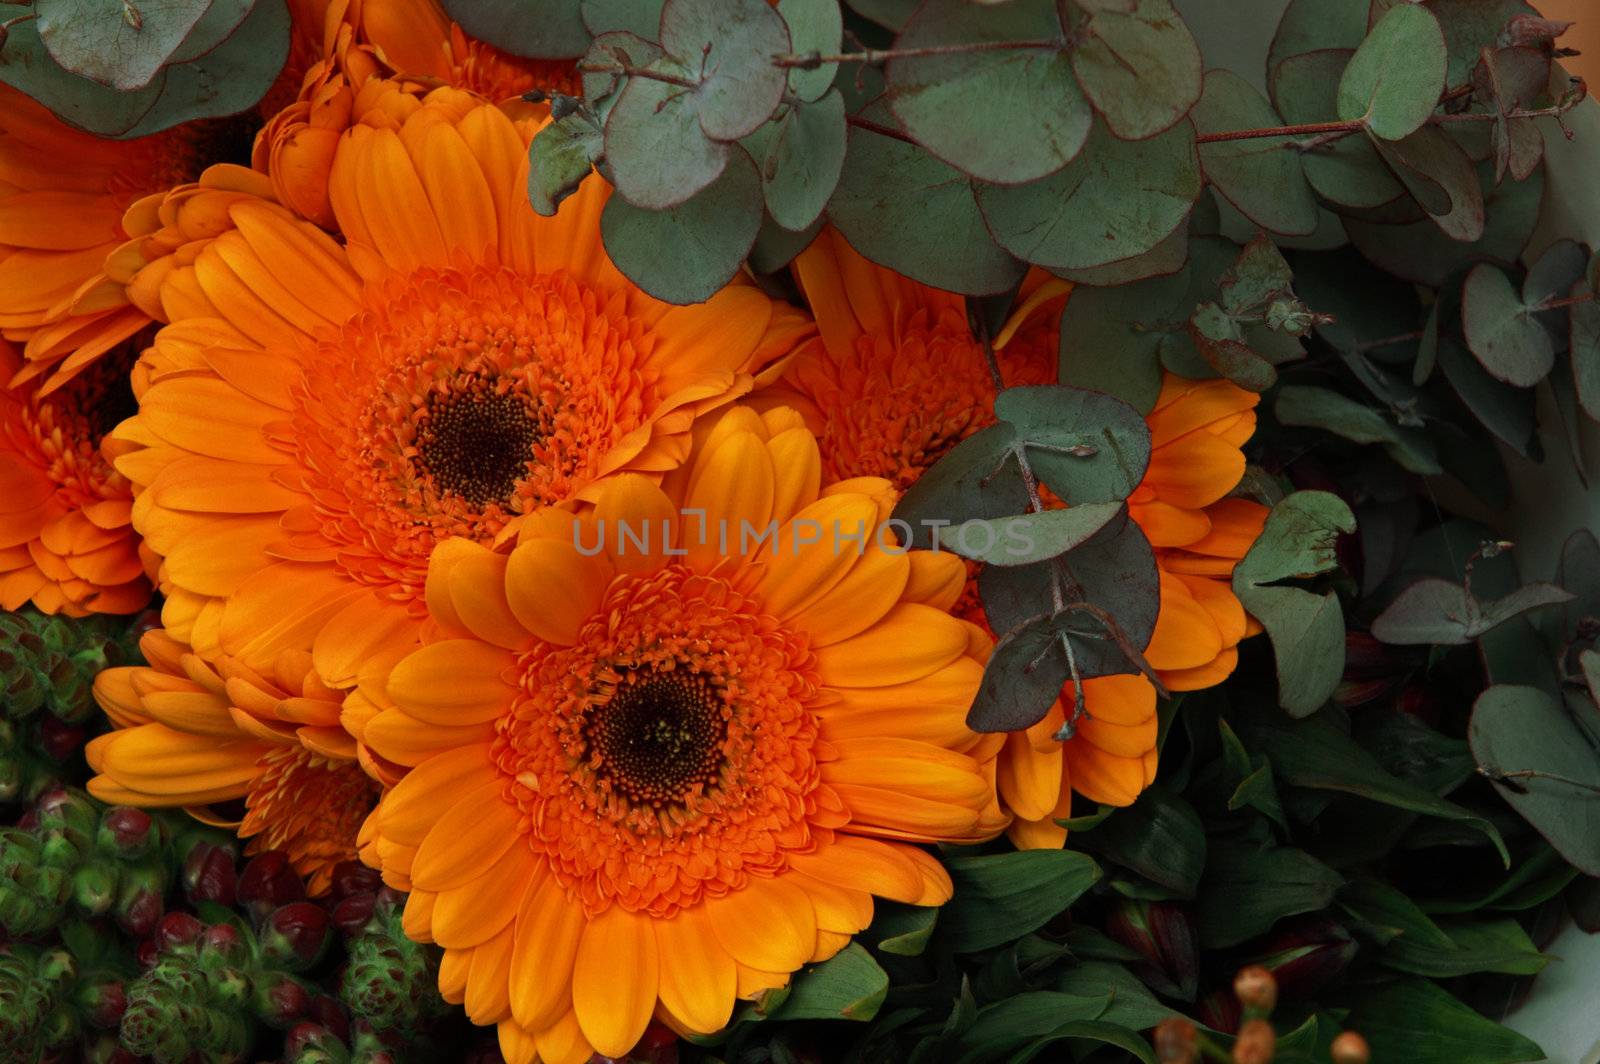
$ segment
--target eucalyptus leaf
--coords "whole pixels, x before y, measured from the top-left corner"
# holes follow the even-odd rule
[[[935,541],[938,547],[948,549],[970,559],[997,566],[1023,566],[1057,557],[1075,548],[1097,533],[1122,512],[1121,502],[1103,502],[1076,505],[1063,509],[989,519],[978,518],[939,529]]]
[[[1328,389],[1299,385],[1286,385],[1278,391],[1274,412],[1282,424],[1320,428],[1358,443],[1382,443],[1393,458],[1408,471],[1424,475],[1438,474],[1441,468],[1431,440],[1418,429],[1397,424],[1372,408]]]
[[[1444,376],[1478,421],[1519,454],[1534,461],[1543,460],[1543,449],[1539,439],[1534,396],[1531,391],[1515,388],[1491,377],[1455,339],[1446,338],[1439,343],[1438,361]]]
[[[1467,736],[1480,770],[1492,779],[1501,796],[1538,830],[1567,860],[1589,875],[1600,875],[1600,754],[1593,741],[1546,692],[1530,686],[1494,685],[1482,693],[1475,703]]]
[[[843,22],[842,10],[838,0],[778,0],[777,11],[788,27],[791,38],[791,48],[795,54],[835,54],[842,46]],[[808,102],[820,99],[833,85],[840,64],[828,61],[814,68],[792,67],[788,74],[788,88],[801,101]]]
[[[711,297],[734,277],[755,241],[762,219],[759,179],[753,163],[741,148],[731,150],[729,164],[719,179],[677,207],[661,211],[645,210],[628,203],[620,194],[610,197],[601,215],[600,230],[605,249],[618,268],[645,291],[667,302],[681,304],[701,302]]]
[[[1370,31],[1345,70],[1338,89],[1338,116],[1344,120],[1363,120],[1368,129],[1383,140],[1398,141],[1412,134],[1431,117],[1445,88],[1448,53],[1440,22],[1420,4],[1401,4],[1391,8]]]
[[[66,71],[125,93],[148,85],[181,45],[211,5],[211,0],[137,0],[137,4],[109,4],[92,0],[35,0],[34,8],[39,36],[50,56]]]
[[[1201,96],[1204,71],[1199,48],[1184,21],[1168,0],[1133,0],[1130,11],[1109,3],[1093,9],[1080,32],[1083,38],[1071,56],[1072,68],[1089,99],[1112,133],[1118,138],[1142,141],[1178,125]]]
[[[609,111],[604,130],[605,157],[618,195],[639,209],[661,211],[683,204],[721,177],[732,153],[728,144],[704,136],[693,95],[678,84],[643,75],[629,78]],[[646,70],[682,81],[690,79],[691,70],[668,55],[648,64]]]
[[[828,217],[861,255],[923,283],[968,295],[987,295],[1011,290],[1023,276],[1024,266],[1000,248],[989,235],[968,178],[915,145],[855,126],[849,130],[846,159],[837,188],[827,208]]]
[[[897,57],[887,65],[888,101],[907,133],[940,159],[978,179],[1007,184],[1027,183],[1062,169],[1083,150],[1094,116],[1076,81],[1053,0],[1018,0],[992,7],[961,0],[930,0],[919,7],[896,41],[896,51],[909,51],[1011,41],[1052,42],[1042,46]]]
[[[1548,375],[1554,365],[1554,346],[1549,332],[1524,303],[1504,273],[1491,264],[1479,263],[1466,277],[1462,294],[1462,320],[1467,345],[1484,369],[1494,378],[1519,387],[1531,387]]]
[[[1374,140],[1374,144],[1411,194],[1427,211],[1435,225],[1450,239],[1467,245],[1480,240],[1486,232],[1486,209],[1482,188],[1470,159],[1454,139],[1437,128],[1424,126],[1399,141]]]
[[[779,225],[794,231],[804,230],[820,217],[839,180],[845,162],[847,135],[844,102],[838,90],[831,90],[815,102],[795,104],[778,120],[773,142],[762,163],[762,185],[768,212]]]
[[[555,215],[561,201],[576,191],[603,151],[603,133],[585,115],[573,114],[548,124],[536,134],[529,148],[530,164],[527,185],[530,202],[537,213],[547,216]]]
[[[1463,585],[1435,577],[1424,577],[1405,587],[1371,625],[1372,636],[1385,643],[1405,645],[1427,644],[1456,645],[1471,642],[1516,617],[1531,610],[1564,603],[1573,598],[1569,593],[1550,584],[1539,583],[1527,584],[1505,596],[1485,602],[1478,601]]]
[[[1017,186],[977,185],[978,202],[996,242],[1021,259],[1054,270],[1096,267],[1141,255],[1157,246],[1186,221],[1203,187],[1192,125],[1183,123],[1144,141],[1121,141],[1097,123],[1082,154],[1071,165],[1039,181]]]
[[[1245,609],[1262,623],[1273,645],[1279,684],[1279,702],[1291,715],[1306,716],[1322,706],[1337,686],[1344,668],[1344,622],[1339,599],[1332,591],[1321,594],[1282,584],[1284,580],[1309,578],[1337,567],[1334,547],[1338,535],[1355,531],[1355,520],[1345,502],[1326,492],[1308,491],[1291,494],[1273,508],[1260,535],[1233,572],[1232,587]]]
[[[1570,357],[1573,385],[1578,402],[1591,420],[1600,421],[1600,301],[1590,300],[1570,307]]]
[[[790,34],[782,18],[766,0],[667,0],[661,10],[660,43],[668,55],[676,57],[697,84],[687,93],[705,136],[722,142],[740,139],[768,120],[777,108],[788,82],[786,71],[772,62],[772,56],[790,52]]]
[[[1162,378],[1161,349],[1171,332],[1161,326],[1186,323],[1191,307],[1180,306],[1189,284],[1186,277],[1162,277],[1120,287],[1078,287],[1063,309],[1059,337],[1059,378],[1064,384],[1102,391],[1120,398],[1142,414],[1152,409],[1160,391]],[[1600,348],[1600,328],[1595,339]]]
[[[1024,449],[1034,473],[1056,495],[1071,506],[1125,500],[1141,482],[1150,460],[1150,431],[1144,419],[1130,405],[1103,393],[1062,385],[1035,385],[1003,389],[995,400],[995,417],[1016,427],[1016,445]]]
[[[1199,149],[1202,166],[1210,183],[1252,222],[1276,233],[1308,236],[1318,227],[1317,201],[1306,180],[1300,155],[1282,138],[1262,138],[1201,144]],[[1226,70],[1212,70],[1206,75],[1204,92],[1191,117],[1199,134],[1276,127],[1284,123],[1264,97],[1245,80]]]
[[[659,36],[663,0],[581,0],[581,19],[587,31],[596,38],[611,32],[628,32],[646,41],[655,42]]]
[[[1371,209],[1391,203],[1405,194],[1405,189],[1378,154],[1368,137],[1349,135],[1325,140],[1299,155],[1305,177],[1317,194],[1337,207],[1352,209]],[[1272,96],[1285,121],[1298,124],[1332,121],[1336,116],[1336,94],[1340,79],[1352,56],[1349,50],[1328,49],[1312,51],[1289,57],[1276,67],[1271,84]]]
[[[1004,421],[975,433],[949,450],[900,497],[892,517],[911,526],[910,546],[931,548],[933,532],[941,524],[953,524],[972,519],[999,518],[1024,512],[1030,501],[1014,456],[1015,429]]]
[[[470,35],[513,55],[545,59],[573,58],[582,55],[588,46],[591,36],[583,21],[581,0],[542,0],[537,5],[520,0],[441,0],[446,13]]]
[[[1272,82],[1283,63],[1306,53],[1333,49],[1354,51],[1366,37],[1369,25],[1370,0],[1290,0],[1284,9],[1269,49],[1267,64],[1268,81]]]

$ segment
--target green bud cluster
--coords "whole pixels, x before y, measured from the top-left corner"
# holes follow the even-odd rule
[[[407,1038],[449,1009],[437,992],[438,949],[414,942],[406,936],[401,926],[403,899],[386,890],[374,907],[372,918],[360,933],[348,941],[349,962],[340,983],[340,997],[354,1020],[367,1022],[374,1030],[395,1032]]]

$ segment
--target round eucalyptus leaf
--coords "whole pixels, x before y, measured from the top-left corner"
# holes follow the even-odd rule
[[[1186,220],[1203,187],[1193,127],[1185,121],[1163,134],[1141,141],[1119,140],[1097,123],[1080,158],[1056,174],[1022,186],[978,185],[978,201],[991,232],[1002,247],[1022,259],[1053,270],[1093,268],[1141,255],[1156,247]]]
[[[632,204],[647,210],[662,210],[681,204],[715,181],[722,173],[730,155],[729,145],[707,137],[702,129],[693,94],[674,83],[645,76],[630,77],[608,114],[604,134],[605,154],[617,191]],[[666,56],[649,65],[647,69],[679,78],[688,78],[689,70]]]
[[[1180,223],[1171,234],[1146,253],[1106,265],[1079,270],[1061,269],[1054,271],[1057,275],[1078,285],[1107,287],[1128,285],[1151,278],[1170,275],[1182,269],[1189,258],[1189,245],[1193,220],[1192,216],[1186,223]]]
[[[969,295],[987,295],[1010,290],[1022,277],[1025,267],[995,244],[987,229],[967,177],[915,145],[856,126],[849,130],[845,165],[826,213],[856,250],[871,260],[926,284]]]
[[[1168,0],[1135,0],[1130,12],[1113,5],[1095,5],[1081,33],[1087,34],[1072,54],[1072,66],[1085,93],[1110,130],[1121,139],[1145,139],[1172,128],[1187,115],[1202,93],[1203,67],[1200,50],[1183,19]]]
[[[1125,500],[1141,482],[1150,459],[1150,431],[1143,417],[1126,402],[1101,392],[1064,385],[1036,385],[1007,388],[1000,392],[995,403],[996,418],[1015,427],[1017,446],[1023,448],[1037,477],[1069,506]]]
[[[40,39],[58,65],[69,72],[126,93],[147,86],[188,36],[209,6],[208,0],[139,0],[112,4],[97,0],[35,0],[34,7]]]
[[[291,20],[285,0],[257,0],[250,12],[221,45],[193,60],[166,66],[159,96],[134,126],[122,133],[124,137],[146,136],[192,120],[241,114],[258,104],[281,73],[289,52]]]
[[[778,0],[777,11],[789,28],[792,51],[796,54],[835,54],[842,48],[843,21],[842,10],[837,0]],[[813,101],[824,95],[833,84],[839,63],[824,63],[813,69],[791,68],[788,73],[789,90],[802,101]]]
[[[554,215],[562,201],[577,190],[580,183],[591,172],[594,163],[603,150],[603,138],[600,130],[586,117],[574,114],[546,125],[534,138],[529,149],[530,166],[527,183],[529,199],[535,211],[544,216]]]
[[[1075,79],[1052,0],[1015,0],[995,9],[961,0],[929,0],[921,6],[896,41],[896,50],[931,49],[957,45],[1013,41],[1049,41],[1050,46],[896,58],[888,64],[889,103],[905,131],[937,157],[982,180],[1008,184],[1024,183],[1058,171],[1080,153],[1094,116]]]
[[[1404,197],[1406,190],[1384,163],[1368,139],[1355,134],[1325,141],[1301,154],[1305,176],[1317,194],[1337,207],[1361,210],[1375,208]],[[1316,50],[1289,57],[1276,67],[1272,83],[1272,97],[1287,122],[1297,124],[1322,122],[1335,120],[1337,87],[1353,53],[1348,50]]]
[[[1142,414],[1151,411],[1160,392],[1162,379],[1161,348],[1168,334],[1161,326],[1166,322],[1185,319],[1193,305],[1181,306],[1188,287],[1187,278],[1169,276],[1117,287],[1077,287],[1063,309],[1059,337],[1059,378],[1063,384],[1101,391],[1123,400]]]
[[[541,0],[536,4],[521,0],[440,0],[446,12],[468,34],[513,55],[544,59],[574,58],[582,55],[588,46],[591,36],[582,19],[580,0]]]
[[[1491,264],[1480,263],[1467,275],[1462,294],[1462,324],[1468,347],[1486,371],[1495,379],[1523,388],[1532,387],[1549,374],[1554,364],[1554,348],[1550,333],[1523,302],[1504,272]]]
[[[168,60],[169,64],[184,63],[200,57],[221,45],[235,32],[254,8],[256,0],[213,0],[200,18]]]
[[[741,147],[730,149],[727,167],[716,181],[676,207],[660,211],[644,210],[613,194],[601,215],[601,235],[606,250],[618,269],[655,298],[680,305],[706,301],[731,280],[750,251],[762,219],[760,184],[755,165]]]
[[[1446,236],[1462,243],[1473,243],[1483,236],[1487,224],[1483,190],[1471,161],[1456,141],[1436,127],[1421,127],[1402,140],[1393,142],[1375,139],[1373,143],[1412,195],[1427,210],[1433,221]]]
[[[771,274],[783,269],[808,247],[825,225],[825,218],[820,217],[803,231],[797,232],[784,229],[768,216],[763,218],[761,226],[749,256],[749,264],[752,271],[758,274]]]
[[[772,63],[772,56],[790,52],[791,40],[783,19],[765,0],[666,0],[661,13],[660,42],[665,51],[679,60],[697,86],[687,92],[705,135],[717,141],[735,141],[755,130],[775,112],[787,84],[786,71]]]
[[[1448,57],[1444,35],[1437,18],[1416,4],[1404,4],[1391,8],[1378,22],[1358,49],[1346,69],[1338,88],[1338,110],[1341,120],[1361,119],[1376,137],[1391,141],[1402,140],[1417,130],[1431,117],[1445,88]]]
[[[100,136],[113,137],[126,133],[151,109],[165,85],[165,70],[151,84],[138,91],[124,93],[65,71],[50,56],[39,36],[37,20],[29,19],[11,26],[0,52],[0,80],[34,99],[67,123]]]
[[[596,35],[580,64],[581,66],[608,64],[614,69],[584,71],[581,75],[582,89],[586,102],[603,116],[608,115],[618,90],[628,80],[617,71],[623,68],[646,68],[662,58],[663,52],[658,44],[634,32],[623,30],[612,30]]]
[[[1534,393],[1530,390],[1513,387],[1491,377],[1471,355],[1454,338],[1446,337],[1440,341],[1437,360],[1445,378],[1457,395],[1482,425],[1519,454],[1533,461],[1542,461],[1543,453],[1537,431]]]
[[[1449,55],[1448,80],[1451,86],[1467,82],[1480,58],[1482,48],[1496,46],[1503,29],[1511,19],[1519,15],[1538,15],[1534,8],[1521,0],[1424,0],[1421,6],[1434,14],[1442,27]]]
[[[581,18],[588,32],[597,38],[611,32],[626,32],[648,41],[656,41],[660,33],[661,11],[663,0],[581,0]]]
[[[1272,232],[1306,236],[1315,231],[1318,221],[1317,201],[1306,179],[1300,155],[1285,138],[1263,138],[1200,144],[1201,166],[1212,185],[1253,223]],[[1279,126],[1284,123],[1264,97],[1247,82],[1227,70],[1213,70],[1206,76],[1203,96],[1191,114],[1196,128],[1201,134]]]
[[[1284,62],[1306,53],[1329,50],[1355,50],[1368,34],[1370,0],[1292,0],[1284,9],[1269,49],[1267,64],[1267,79],[1269,84],[1275,80],[1279,68]]]
[[[780,225],[794,231],[804,230],[820,217],[836,186],[845,160],[848,133],[842,96],[837,90],[833,90],[814,102],[795,104],[776,124],[777,128],[761,168],[764,195],[770,216]]]
[[[846,0],[850,8],[864,18],[894,32],[898,32],[906,23],[919,5],[920,0]]]

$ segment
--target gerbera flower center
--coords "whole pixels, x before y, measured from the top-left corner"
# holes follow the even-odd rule
[[[141,349],[148,343],[150,332],[145,330],[98,359],[62,387],[46,396],[33,396],[16,423],[4,427],[6,431],[22,434],[12,445],[27,454],[66,492],[72,502],[81,506],[127,489],[124,481],[100,452],[100,442],[115,426],[138,410],[127,376]]]
[[[296,455],[308,494],[316,500],[319,549],[331,551],[349,578],[383,587],[419,608],[428,557],[435,544],[456,535],[488,542],[517,514],[564,501],[598,475],[611,447],[644,422],[657,397],[647,366],[653,339],[617,299],[602,305],[592,292],[562,275],[535,275],[484,265],[472,270],[427,270],[368,289],[365,310],[304,355],[294,423],[275,436],[278,447]]]
[[[606,704],[593,710],[585,733],[598,760],[597,775],[631,802],[660,808],[683,800],[694,788],[709,789],[717,782],[721,763],[721,747],[727,731],[722,697],[708,678],[676,671],[643,673],[631,669],[620,676]]]
[[[527,842],[592,913],[614,904],[662,915],[741,886],[749,875],[775,875],[786,867],[788,851],[809,846],[821,788],[816,720],[810,708],[819,683],[808,641],[762,613],[757,603],[726,582],[676,565],[649,574],[618,577],[572,647],[542,645],[522,657],[521,694],[498,723],[493,757],[528,825]]]
[[[535,444],[542,436],[540,420],[524,395],[495,391],[495,381],[480,376],[461,382],[465,387],[429,396],[426,415],[416,435],[417,462],[424,475],[432,477],[442,493],[455,495],[480,510],[493,503],[509,505],[518,480],[525,474]]]

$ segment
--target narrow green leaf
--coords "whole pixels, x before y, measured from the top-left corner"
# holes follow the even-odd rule
[[[1353,56],[1338,87],[1338,109],[1341,120],[1365,119],[1366,127],[1383,140],[1399,141],[1423,126],[1437,106],[1445,87],[1448,53],[1439,21],[1422,5],[1402,4],[1390,9],[1376,24]]]
[[[1545,1059],[1545,1055],[1533,1041],[1485,1018],[1427,979],[1414,978],[1375,985],[1357,996],[1347,1022],[1368,1041],[1374,1061],[1404,1061],[1408,1064],[1514,1064]]]
[[[1031,850],[987,856],[951,858],[945,862],[954,884],[954,894],[941,913],[939,932],[957,952],[970,953],[1009,943],[1037,929],[1074,902],[1100,878],[1101,868],[1086,855],[1072,851]]]
[[[1196,912],[1197,923],[1202,945],[1211,950],[1235,946],[1271,928],[1280,918],[1326,908],[1343,882],[1341,875],[1301,850],[1288,847],[1264,849],[1236,839],[1213,840]]]
[[[1328,389],[1298,385],[1287,385],[1279,389],[1274,411],[1279,421],[1286,425],[1320,428],[1358,443],[1381,443],[1404,469],[1423,475],[1437,474],[1442,470],[1430,439],[1416,428],[1396,424],[1374,409]]]
[[[816,1020],[871,1020],[880,1009],[888,993],[889,977],[864,947],[857,943],[851,943],[829,960],[818,965],[806,967],[796,974],[786,998],[769,1018],[781,1021]]]
[[[1116,811],[1099,826],[1079,837],[1082,844],[1110,862],[1130,869],[1181,898],[1193,898],[1205,867],[1207,847],[1204,825],[1188,801],[1158,783],[1146,789],[1132,806]]]

